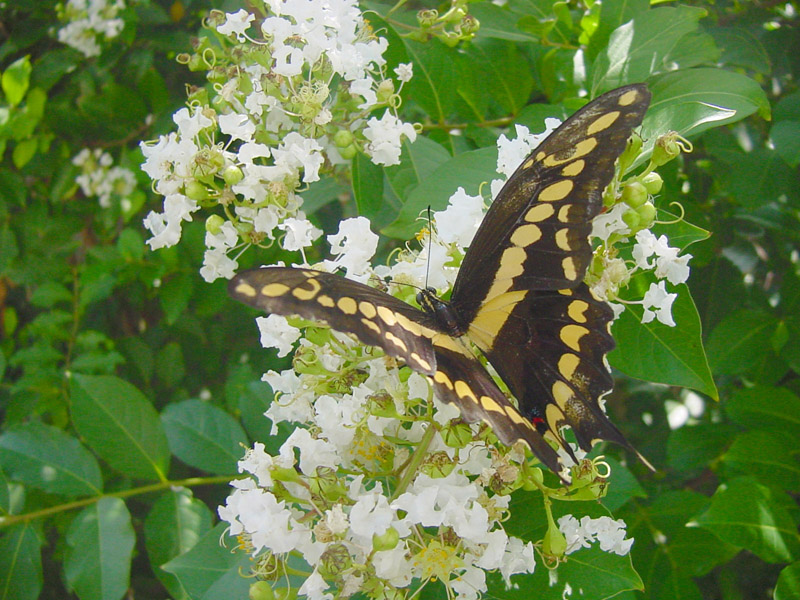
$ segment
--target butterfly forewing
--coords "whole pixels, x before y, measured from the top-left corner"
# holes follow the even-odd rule
[[[517,290],[556,290],[574,287],[582,280],[591,257],[591,248],[588,240],[592,219],[601,211],[603,191],[613,177],[615,161],[622,152],[632,132],[641,122],[651,97],[644,85],[631,85],[607,93],[584,107],[562,124],[527,157],[498,194],[482,223],[464,259],[450,300],[464,323],[470,323],[479,311],[481,305],[506,292]]]
[[[364,344],[381,347],[388,355],[402,359],[415,370],[431,375],[435,372],[435,357],[430,338],[437,333],[435,323],[429,315],[381,291],[337,275],[313,270],[282,267],[268,267],[241,272],[232,279],[229,285],[230,295],[244,303],[267,312],[283,315],[297,315],[304,318],[324,322],[336,330],[352,334]]]

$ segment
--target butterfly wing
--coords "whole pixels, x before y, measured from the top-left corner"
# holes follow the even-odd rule
[[[641,123],[651,96],[644,85],[631,85],[609,92],[582,108],[552,133],[518,168],[495,199],[465,257],[451,297],[452,308],[473,342],[481,349],[517,398],[520,412],[542,433],[570,452],[559,431],[564,424],[572,426],[581,447],[587,450],[600,438],[630,446],[618,430],[600,408],[600,397],[613,387],[605,356],[614,346],[608,329],[613,315],[605,303],[594,298],[582,281],[593,253],[588,239],[592,220],[602,209],[602,193],[614,175],[614,166],[634,128]]]
[[[281,315],[297,315],[303,318],[323,322],[335,330],[353,334],[361,343],[380,347],[389,355],[404,360],[411,368],[428,375],[433,375],[436,370],[436,359],[431,340],[438,332],[432,318],[421,311],[381,291],[355,281],[333,274],[307,269],[283,267],[268,267],[240,272],[229,282],[229,293],[237,300],[264,311]]]

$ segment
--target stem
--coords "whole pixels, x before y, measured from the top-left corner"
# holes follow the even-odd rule
[[[191,487],[221,483],[227,483],[233,478],[229,476],[218,476],[205,478],[197,477],[174,481],[166,481],[112,493],[103,494],[96,496],[58,505],[28,513],[17,515],[10,515],[0,519],[0,528],[10,526],[20,522],[28,522],[32,520],[91,505],[103,498],[124,498],[148,493],[174,487]]]
[[[392,496],[390,502],[397,498],[401,494],[402,494],[411,482],[421,464],[426,456],[427,450],[431,443],[436,432],[433,422],[429,422],[429,426],[426,430],[420,442],[407,465],[395,491]]]

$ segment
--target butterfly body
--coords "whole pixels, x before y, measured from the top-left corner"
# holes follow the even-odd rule
[[[242,272],[232,279],[229,289],[233,297],[268,312],[326,322],[332,328],[353,334],[361,342],[379,347],[429,378],[439,399],[458,405],[465,420],[489,422],[500,441],[510,445],[522,439],[545,465],[558,474],[562,469],[557,454],[547,439],[572,454],[560,431],[570,425],[581,448],[587,450],[599,440],[610,440],[634,450],[601,409],[600,397],[611,389],[613,382],[604,357],[614,346],[609,329],[613,314],[608,306],[596,298],[582,281],[593,253],[588,240],[592,219],[602,210],[602,193],[614,175],[614,165],[633,129],[641,123],[651,95],[644,85],[632,85],[604,94],[569,118],[527,157],[505,185],[489,209],[464,258],[449,301],[439,299],[428,289],[417,295],[421,310],[371,287],[332,274],[306,269],[271,267]],[[470,342],[480,349],[519,403],[511,402],[473,352]]]

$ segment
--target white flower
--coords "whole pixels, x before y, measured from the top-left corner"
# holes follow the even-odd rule
[[[196,110],[192,113],[188,108],[185,107],[175,112],[172,119],[178,127],[180,137],[192,139],[199,134],[202,130],[213,126],[213,121],[209,118],[200,110]]]
[[[260,487],[271,487],[272,481],[270,470],[275,463],[272,456],[266,453],[264,444],[260,442],[255,442],[252,449],[248,449],[243,459],[238,462],[238,469],[240,473],[246,472],[250,473],[256,477]]]
[[[144,220],[144,226],[154,235],[147,242],[153,250],[163,247],[168,247],[177,244],[180,239],[182,220],[190,221],[192,213],[200,208],[194,201],[180,194],[173,194],[165,198],[163,213],[150,212]]]
[[[685,282],[688,278],[690,273],[688,262],[693,256],[688,254],[678,257],[679,249],[670,247],[666,236],[662,235],[658,238],[648,230],[642,230],[636,234],[637,242],[633,249],[632,254],[637,266],[642,269],[651,269],[656,266],[655,275],[659,278],[665,278],[674,285]],[[655,265],[648,259],[655,254]]]
[[[410,63],[400,63],[394,70],[395,73],[400,81],[404,83],[409,82],[413,75],[413,63],[409,62]]]
[[[512,140],[508,139],[504,134],[499,137],[497,141],[498,154],[496,170],[508,178],[513,174],[522,162],[543,140],[547,138],[560,123],[558,119],[548,117],[545,121],[545,130],[538,134],[533,134],[523,125],[515,125],[516,138]]]
[[[210,283],[220,278],[229,279],[233,277],[238,266],[238,262],[228,257],[224,248],[210,248],[205,251],[203,265],[200,270],[200,274],[206,282]]]
[[[282,247],[287,250],[294,251],[301,250],[306,247],[311,245],[315,239],[322,235],[322,231],[314,226],[311,222],[305,219],[290,217],[279,225],[279,229],[287,232],[282,243]]]
[[[622,219],[622,215],[629,209],[624,203],[619,203],[607,211],[595,217],[592,222],[592,229],[591,236],[599,239],[606,245],[611,235],[616,234],[624,236],[631,233],[629,228]]]
[[[336,468],[341,462],[334,446],[325,440],[313,438],[307,429],[296,428],[289,436],[280,449],[280,456],[288,462],[294,459],[294,451],[299,450],[300,457],[299,462],[300,471],[307,476],[315,476],[317,467],[322,466]]]
[[[378,492],[370,491],[359,496],[356,502],[350,510],[350,528],[352,532],[366,542],[371,542],[373,535],[381,535],[385,533],[395,519],[395,512],[389,505],[386,497]]]
[[[238,139],[248,143],[251,140],[256,129],[255,124],[248,115],[232,112],[233,113],[218,115],[218,122],[220,131],[225,134],[231,136],[232,139]]]
[[[597,541],[603,551],[624,555],[628,553],[633,543],[634,539],[625,539],[626,532],[624,520],[614,520],[607,516],[603,516],[596,519],[584,515],[579,521],[571,515],[565,515],[558,519],[559,529],[565,537],[567,542],[566,555],[581,549],[590,547],[592,542]]]
[[[241,9],[235,13],[226,13],[226,22],[217,27],[217,31],[223,35],[236,35],[238,41],[243,43],[246,39],[245,31],[250,27],[250,23],[256,18],[244,9]]]
[[[535,559],[533,543],[529,541],[526,545],[518,538],[514,537],[510,537],[504,556],[500,571],[507,585],[510,585],[510,576],[517,573],[533,573],[535,569]]]
[[[388,111],[380,119],[370,118],[364,131],[364,135],[370,142],[366,149],[374,164],[382,164],[387,166],[399,164],[403,135],[412,143],[416,138],[416,132],[412,124],[403,122]]]
[[[437,233],[442,242],[447,244],[454,243],[461,248],[465,248],[469,246],[484,217],[484,200],[480,195],[472,196],[467,194],[463,188],[459,187],[449,199],[448,207],[443,211],[435,212],[433,216],[436,222]]]
[[[335,597],[330,593],[325,593],[329,586],[323,577],[315,570],[311,575],[306,578],[297,593],[299,596],[305,596],[310,600],[331,600]]]
[[[282,167],[291,172],[298,172],[300,168],[304,169],[303,181],[309,183],[319,180],[318,170],[324,161],[324,157],[321,153],[322,147],[317,141],[304,137],[295,132],[290,132],[284,139],[279,148],[272,151],[276,166]]]
[[[275,314],[271,314],[266,317],[257,317],[256,322],[260,332],[260,342],[263,348],[278,348],[278,357],[285,357],[293,348],[293,344],[301,337],[301,330],[290,325],[285,317]]]
[[[331,271],[338,267],[345,267],[349,276],[354,277],[367,273],[370,269],[370,260],[377,249],[379,237],[370,230],[370,220],[362,216],[347,219],[341,222],[338,233],[326,236],[331,248],[331,253],[338,256],[334,261],[326,261]]]
[[[666,290],[664,280],[655,283],[651,283],[649,288],[642,300],[642,304],[644,308],[642,323],[650,323],[655,317],[662,323],[671,327],[676,326],[671,314],[672,305],[677,297],[677,293],[668,293]]]

